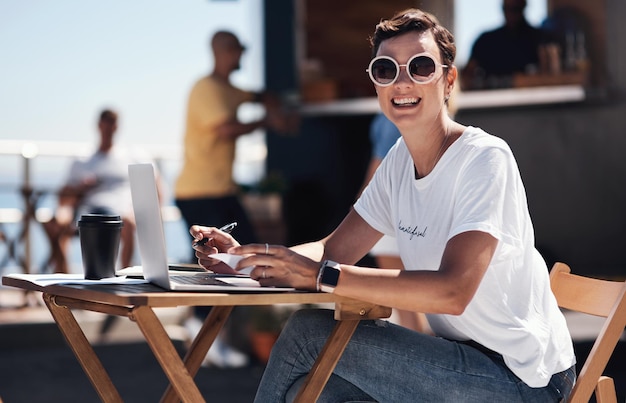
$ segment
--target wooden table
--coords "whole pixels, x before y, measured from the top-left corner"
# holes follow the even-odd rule
[[[297,402],[315,402],[319,396],[360,320],[387,317],[391,314],[391,309],[325,293],[303,292],[231,293],[170,292],[150,284],[126,285],[101,284],[89,285],[50,285],[43,287],[27,280],[4,276],[2,284],[28,290],[42,292],[44,301],[65,338],[103,402],[123,402],[120,395],[76,320],[71,309],[79,309],[126,317],[137,323],[153,353],[170,381],[161,401],[205,402],[193,379],[209,349],[234,307],[242,305],[247,306],[301,303],[305,304],[334,303],[337,323],[296,398]],[[183,360],[179,355],[153,308],[178,306],[214,306]]]

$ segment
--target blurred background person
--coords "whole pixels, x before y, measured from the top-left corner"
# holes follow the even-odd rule
[[[231,222],[237,222],[236,234],[244,242],[256,242],[256,237],[253,227],[238,197],[239,189],[233,178],[233,167],[237,138],[260,128],[282,129],[280,103],[270,95],[243,90],[234,86],[230,80],[230,75],[240,68],[240,60],[245,49],[235,34],[225,31],[218,31],[212,37],[210,43],[214,58],[214,68],[210,74],[199,79],[192,88],[188,99],[184,145],[184,156],[183,165],[175,184],[175,202],[188,226],[197,224],[221,226]],[[237,119],[238,106],[247,102],[262,102],[266,109],[266,116],[260,120],[244,123]]]
[[[91,213],[120,215],[123,221],[121,236],[120,265],[124,267],[131,266],[135,248],[135,227],[128,175],[128,164],[149,161],[149,157],[140,155],[140,151],[133,151],[114,145],[115,135],[118,128],[118,113],[110,109],[103,109],[98,120],[99,142],[96,151],[86,159],[77,159],[72,162],[65,185],[60,189],[57,209],[53,218],[43,225],[51,247],[50,260],[56,272],[68,273],[67,252],[69,241],[76,233],[76,221],[81,215]]]
[[[539,67],[539,49],[545,40],[543,31],[530,25],[524,15],[527,0],[503,0],[502,7],[505,22],[502,26],[496,29],[482,33],[473,44],[469,60],[461,74],[463,90],[473,89],[505,87],[512,86],[512,77],[514,73],[525,73],[536,72]]]
[[[241,136],[262,128],[271,128],[278,131],[286,131],[286,122],[280,103],[276,98],[267,93],[257,93],[238,88],[231,83],[230,76],[240,68],[240,62],[245,48],[234,33],[220,30],[212,36],[210,44],[214,59],[213,72],[201,78],[192,86],[187,107],[183,165],[175,184],[175,201],[188,227],[196,224],[221,226],[231,222],[238,222],[234,231],[239,239],[246,243],[256,242],[257,238],[252,224],[238,197],[239,189],[233,178],[233,166],[235,158],[236,140]],[[221,367],[239,367],[248,364],[247,356],[226,343],[242,332],[229,331],[234,325],[229,323],[225,331],[233,337],[221,334],[211,348],[203,365],[215,365]],[[244,123],[237,118],[238,107],[247,102],[263,103],[267,113],[262,119]],[[193,316],[185,322],[190,335],[195,335],[199,330],[203,320],[210,311],[210,307],[195,307]],[[232,316],[244,315],[239,307]],[[196,261],[195,255],[191,249],[191,261]]]

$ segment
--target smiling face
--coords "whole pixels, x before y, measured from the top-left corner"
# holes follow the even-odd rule
[[[451,92],[456,72],[455,67],[438,69],[436,78],[424,85],[411,80],[405,67],[403,66],[396,81],[392,85],[384,86],[375,85],[381,109],[386,116],[396,124],[399,129],[428,125],[439,116],[445,116],[445,96]],[[406,64],[413,55],[425,52],[433,56],[438,63],[442,63],[440,51],[435,41],[431,31],[411,31],[385,40],[380,43],[376,56],[387,56],[393,58],[401,65]]]

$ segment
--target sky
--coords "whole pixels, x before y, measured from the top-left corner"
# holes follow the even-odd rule
[[[177,143],[181,137],[187,93],[196,79],[209,72],[212,62],[208,47],[208,37],[218,29],[229,29],[238,33],[244,43],[261,37],[262,26],[257,17],[260,11],[260,0],[219,1],[203,0],[108,0],[104,1],[86,0],[0,0],[0,49],[2,56],[0,67],[0,139],[24,139],[82,141],[93,141],[97,114],[104,106],[112,107],[120,111],[120,136],[133,143],[153,142]],[[234,82],[249,87],[262,87],[263,69],[249,68],[246,73],[233,76]],[[262,60],[262,43],[250,46],[243,63]]]
[[[118,137],[125,144],[161,143],[179,146],[182,142],[187,94],[193,82],[212,69],[212,60],[208,47],[208,39],[218,28],[235,31],[248,49],[242,60],[242,69],[232,76],[234,84],[254,90],[263,89],[263,24],[261,20],[263,0],[55,0],[0,0],[0,140],[13,139],[73,141],[90,143],[96,141],[96,122],[99,111],[105,107],[115,108],[120,114]],[[455,34],[458,45],[458,65],[464,64],[472,42],[481,30],[495,27],[502,22],[500,0],[456,0]],[[527,16],[532,23],[538,24],[545,14],[545,0],[528,0]],[[251,142],[263,140],[257,136]]]
[[[0,0],[0,140],[15,139],[21,140],[82,142],[90,146],[97,141],[97,116],[105,106],[118,110],[120,117],[116,143],[127,145],[155,143],[180,147],[184,130],[184,118],[188,92],[195,81],[212,70],[212,56],[209,50],[208,42],[213,32],[222,29],[234,31],[248,48],[242,60],[242,69],[230,76],[235,84],[255,91],[263,87],[263,51],[262,0],[102,0]],[[35,182],[50,171],[64,171],[68,161],[37,158],[31,171]],[[242,182],[255,182],[259,175],[250,177],[251,172],[258,171],[259,161],[253,161],[253,170],[238,166],[236,170]],[[0,176],[14,169],[14,161],[0,155]],[[241,141],[251,143],[248,150],[264,146],[258,133]],[[169,147],[176,158],[181,154],[173,147]],[[62,175],[55,174],[54,179],[62,183]]]

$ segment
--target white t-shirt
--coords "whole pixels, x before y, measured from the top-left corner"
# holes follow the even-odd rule
[[[130,184],[128,174],[128,165],[132,163],[150,162],[146,154],[136,150],[131,151],[120,147],[115,147],[107,153],[96,152],[87,159],[75,160],[70,167],[67,184],[76,185],[87,179],[95,179],[97,184],[85,194],[79,205],[77,216],[91,211],[96,208],[102,208],[121,215],[126,215],[132,213],[132,203],[130,191]]]
[[[403,140],[398,142],[390,151],[355,206],[356,212],[374,228],[383,233],[396,237],[404,266],[408,270],[438,270],[446,242],[457,234],[469,231],[483,231],[499,239],[498,247],[473,299],[461,315],[428,315],[430,326],[438,336],[456,340],[473,340],[502,355],[508,367],[530,387],[542,387],[547,385],[551,376],[572,366],[575,362],[571,338],[564,318],[550,289],[548,270],[544,261],[534,247],[534,232],[527,205],[525,191],[514,156],[505,141],[469,126],[460,138],[449,147],[431,173],[423,178],[415,180],[413,161]]]

